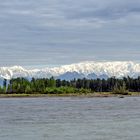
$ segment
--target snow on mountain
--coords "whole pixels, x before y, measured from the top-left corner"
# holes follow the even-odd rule
[[[33,78],[31,77],[38,78],[48,78],[52,76],[59,78],[65,79],[78,78],[84,78],[83,77],[91,79],[90,78],[94,79],[97,78],[105,78],[115,76],[118,78],[124,77],[125,76],[136,77],[140,75],[140,64],[135,62],[129,61],[124,61],[106,62],[102,62],[88,61],[90,62],[85,62],[68,65],[60,66],[61,67],[47,68],[49,67],[42,69],[31,69],[33,70],[24,69],[24,68],[20,66],[8,67],[1,67],[0,70],[0,78],[10,79],[13,78],[20,77]]]

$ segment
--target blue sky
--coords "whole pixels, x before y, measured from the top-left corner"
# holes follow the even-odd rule
[[[0,0],[0,66],[10,66],[14,65],[29,66],[37,66],[58,65],[74,63],[84,61],[115,61],[119,60],[140,61],[140,0],[79,0],[73,1],[75,0]]]

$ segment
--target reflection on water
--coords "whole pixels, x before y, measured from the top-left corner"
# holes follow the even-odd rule
[[[117,98],[20,98],[0,99],[0,140],[140,140],[140,97],[128,97],[123,99]]]

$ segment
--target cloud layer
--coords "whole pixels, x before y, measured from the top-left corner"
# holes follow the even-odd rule
[[[128,60],[139,61],[140,57],[139,55],[140,51],[140,1],[138,0],[133,1],[131,0],[86,0],[79,0],[75,1],[69,0],[27,0],[29,1],[21,0],[0,0],[0,66],[11,65],[23,65],[27,66],[32,65],[54,65],[67,64],[81,61],[94,60]]]

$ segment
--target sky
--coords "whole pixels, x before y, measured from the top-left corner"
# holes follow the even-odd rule
[[[0,0],[0,66],[11,66],[16,65],[36,67],[47,66],[52,66],[68,64],[75,63],[83,61],[136,61],[140,62],[140,0]]]

